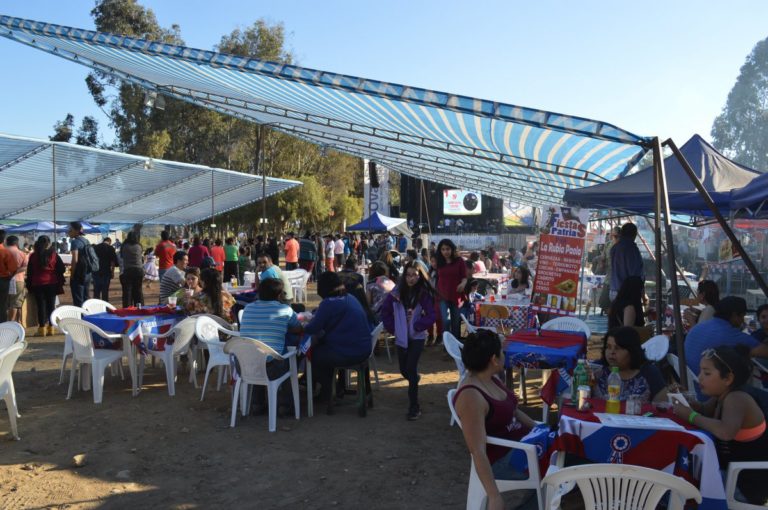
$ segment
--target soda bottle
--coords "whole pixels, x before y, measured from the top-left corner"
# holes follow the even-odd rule
[[[574,368],[571,392],[571,403],[574,404],[578,401],[578,386],[585,386],[589,384],[589,379],[586,367],[585,361],[583,358],[578,360],[575,370]]]
[[[622,383],[618,367],[611,367],[611,373],[607,380],[607,389],[608,397],[606,401],[606,407],[605,409],[606,413],[620,414],[620,398]]]

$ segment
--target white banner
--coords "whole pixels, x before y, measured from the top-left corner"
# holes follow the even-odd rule
[[[385,216],[390,216],[389,189],[389,172],[387,168],[382,165],[377,163],[376,168],[379,184],[379,188],[372,188],[370,185],[370,176],[368,166],[369,160],[364,159],[364,169],[363,173],[364,181],[364,217],[368,217],[376,211]]]

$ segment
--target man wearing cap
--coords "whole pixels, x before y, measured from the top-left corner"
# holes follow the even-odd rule
[[[744,345],[751,349],[751,357],[768,357],[768,345],[762,343],[753,337],[741,331],[747,309],[746,301],[742,297],[728,296],[720,300],[715,307],[715,314],[712,319],[698,324],[691,329],[686,337],[684,345],[686,364],[698,376],[701,356],[705,350],[725,345],[729,346]]]

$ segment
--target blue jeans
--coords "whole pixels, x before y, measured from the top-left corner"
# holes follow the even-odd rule
[[[458,306],[455,302],[449,302],[441,299],[440,304],[440,308],[444,331],[448,331],[457,339],[461,338],[461,321]]]
[[[81,281],[76,281],[75,279],[71,279],[70,284],[73,302],[74,306],[80,307],[85,301],[89,299],[89,287],[91,283],[91,275],[87,274]]]

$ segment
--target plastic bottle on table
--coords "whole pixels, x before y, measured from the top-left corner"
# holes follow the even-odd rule
[[[587,386],[589,383],[589,377],[587,372],[585,360],[583,358],[578,360],[577,365],[574,370],[573,374],[571,398],[571,403],[575,405],[578,400],[578,386]]]
[[[620,404],[620,398],[622,383],[618,367],[612,367],[607,382],[607,390],[608,396],[605,409],[606,413],[619,414],[621,409]]]

